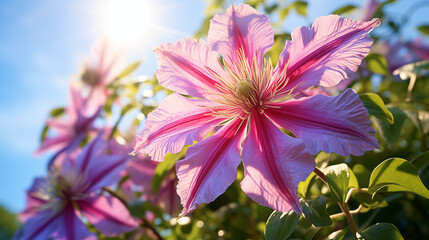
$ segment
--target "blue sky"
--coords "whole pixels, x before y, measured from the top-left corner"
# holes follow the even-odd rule
[[[37,157],[32,154],[39,144],[39,136],[50,109],[67,104],[67,90],[69,77],[77,73],[84,57],[88,55],[92,44],[105,34],[101,21],[103,10],[106,4],[104,0],[86,1],[82,0],[72,1],[38,0],[31,1],[16,0],[12,1],[0,1],[0,79],[1,83],[0,94],[0,203],[14,212],[20,211],[25,206],[25,191],[30,185],[35,176],[44,175],[49,154]],[[130,62],[139,59],[145,59],[138,71],[139,74],[152,75],[156,67],[156,60],[152,50],[154,46],[164,42],[173,42],[185,37],[191,37],[202,23],[206,1],[196,0],[143,0],[149,6],[151,14],[149,28],[151,33],[126,45]],[[301,18],[293,13],[286,19],[287,24],[281,28],[289,30],[302,25],[309,25],[317,16],[326,15],[343,4],[352,3],[359,5],[361,1],[310,0],[308,18]],[[410,23],[429,21],[420,9]],[[392,13],[411,5],[410,1],[402,1],[392,9]],[[142,22],[135,30],[146,29],[146,23]],[[410,30],[410,36],[416,35],[416,31]],[[240,1],[227,1],[231,3]]]

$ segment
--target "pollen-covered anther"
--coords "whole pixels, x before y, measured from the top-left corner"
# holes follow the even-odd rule
[[[97,85],[99,81],[99,77],[97,72],[95,70],[91,69],[86,69],[81,76],[81,78],[84,83],[88,85],[93,86]]]
[[[235,92],[237,96],[245,102],[247,103],[249,101],[253,102],[257,99],[252,99],[255,98],[255,88],[249,79],[244,79],[237,83],[235,87]]]

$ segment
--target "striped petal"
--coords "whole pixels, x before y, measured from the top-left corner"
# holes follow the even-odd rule
[[[199,141],[214,128],[213,127],[226,119],[213,117],[212,112],[208,107],[214,104],[205,100],[198,100],[186,98],[177,94],[171,94],[162,101],[159,107],[150,114],[145,124],[146,128],[141,135],[137,137],[137,142],[132,154],[141,153],[148,154],[155,161],[163,161],[164,157],[166,153],[176,153],[180,151],[184,145],[188,145],[192,144],[194,140]]]
[[[195,208],[197,204],[208,203],[214,200],[228,188],[236,178],[237,174],[236,170],[240,162],[240,145],[245,133],[245,125],[239,117],[223,126],[218,132],[206,139],[190,147],[187,151],[185,159],[181,160],[176,163],[176,170],[179,181],[177,188],[177,192],[180,197],[183,208],[181,215],[185,215],[190,211]]]
[[[313,157],[306,151],[305,146],[300,139],[293,138],[288,136],[281,131],[268,119],[264,116],[257,113],[252,113],[249,133],[243,144],[242,158],[245,169],[245,178],[241,181],[241,186],[244,192],[252,199],[263,206],[267,206],[277,211],[286,212],[293,210],[299,214],[301,213],[301,209],[297,192],[297,186],[300,181],[304,181],[315,168],[315,163]]]
[[[259,64],[261,64],[264,55],[272,46],[274,42],[274,33],[270,25],[269,18],[267,15],[259,13],[253,8],[250,6],[245,4],[241,4],[237,6],[232,5],[225,14],[216,14],[210,22],[210,28],[208,34],[208,40],[210,48],[220,53],[225,58],[231,58],[232,61],[237,62],[239,57],[238,52],[243,50],[245,56],[251,63],[255,56]]]
[[[363,156],[364,152],[378,147],[377,141],[374,136],[375,132],[371,125],[367,111],[356,93],[348,88],[345,92],[338,96],[332,97],[317,95],[312,97],[289,101],[282,103],[273,104],[274,107],[266,111],[267,116],[281,127],[291,131],[294,135],[303,140],[310,153],[314,155],[321,151],[329,153],[334,152],[338,154],[346,156],[350,154]]]
[[[292,41],[287,41],[284,51],[280,55],[279,61],[274,71],[273,76],[272,88],[278,88],[278,98],[281,98],[292,90],[295,94],[312,86],[317,86],[328,87],[337,85],[342,80],[347,78],[347,74],[351,71],[355,72],[363,59],[368,53],[373,42],[371,38],[368,37],[368,33],[380,24],[380,19],[374,19],[368,22],[356,21],[335,15],[318,17],[314,22],[311,29],[306,27],[301,27],[294,30],[291,35]],[[286,85],[280,82],[289,81]]]

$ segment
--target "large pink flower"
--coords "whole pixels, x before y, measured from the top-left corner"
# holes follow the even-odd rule
[[[46,124],[48,125],[50,129],[54,130],[56,134],[53,136],[49,136],[44,139],[40,148],[36,152],[36,154],[40,154],[48,150],[52,150],[57,151],[57,155],[67,150],[72,150],[79,146],[80,142],[84,139],[87,134],[97,132],[93,124],[94,120],[98,117],[99,113],[98,111],[92,113],[88,113],[88,108],[86,107],[87,99],[82,97],[79,90],[70,83],[70,98],[69,105],[66,109],[66,118],[52,118],[48,120]]]
[[[311,154],[316,154],[320,151],[359,155],[378,146],[366,111],[354,90],[348,90],[336,97],[317,95],[309,98],[291,99],[293,95],[312,86],[334,86],[347,77],[347,72],[356,70],[362,60],[368,53],[373,40],[366,35],[379,24],[378,18],[368,22],[359,22],[333,15],[316,19],[311,29],[306,27],[297,28],[292,33],[292,41],[288,41],[275,69],[263,55],[273,46],[273,33],[267,16],[246,5],[233,6],[224,14],[219,14],[212,18],[207,42],[185,39],[173,44],[163,44],[156,49],[159,65],[157,76],[161,84],[178,93],[167,96],[156,110],[150,114],[146,122],[146,129],[138,139],[134,152],[148,153],[154,160],[162,161],[166,152],[178,153],[185,144],[192,144],[194,140],[200,142],[188,148],[185,159],[177,161],[176,168],[179,181],[177,189],[183,206],[182,215],[195,208],[197,204],[210,202],[223,193],[236,178],[236,169],[242,158],[245,169],[245,177],[241,183],[242,190],[256,202],[282,212],[293,210],[301,212],[296,189],[299,182],[304,180],[314,170],[315,164]],[[279,127],[289,130],[298,138],[290,137],[282,132]],[[203,139],[211,130],[216,130],[215,134]],[[179,94],[197,97],[188,98]],[[217,53],[223,57],[220,61]]]
[[[36,178],[33,185],[27,193],[27,207],[20,215],[20,220],[25,222],[22,228],[14,237],[18,239],[65,239],[69,240],[86,239],[96,239],[95,234],[90,232],[81,220],[82,215],[103,234],[108,235],[117,234],[133,230],[138,224],[130,215],[124,204],[115,198],[99,194],[102,188],[116,183],[120,177],[120,173],[125,167],[127,155],[106,155],[107,143],[99,137],[84,148],[76,159],[67,159],[60,168],[52,166],[49,176],[45,178]]]

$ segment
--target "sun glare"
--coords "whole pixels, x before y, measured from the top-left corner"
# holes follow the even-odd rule
[[[145,38],[149,32],[152,18],[150,8],[150,3],[146,0],[111,0],[106,3],[103,19],[104,29],[109,38],[119,43],[128,44]]]

